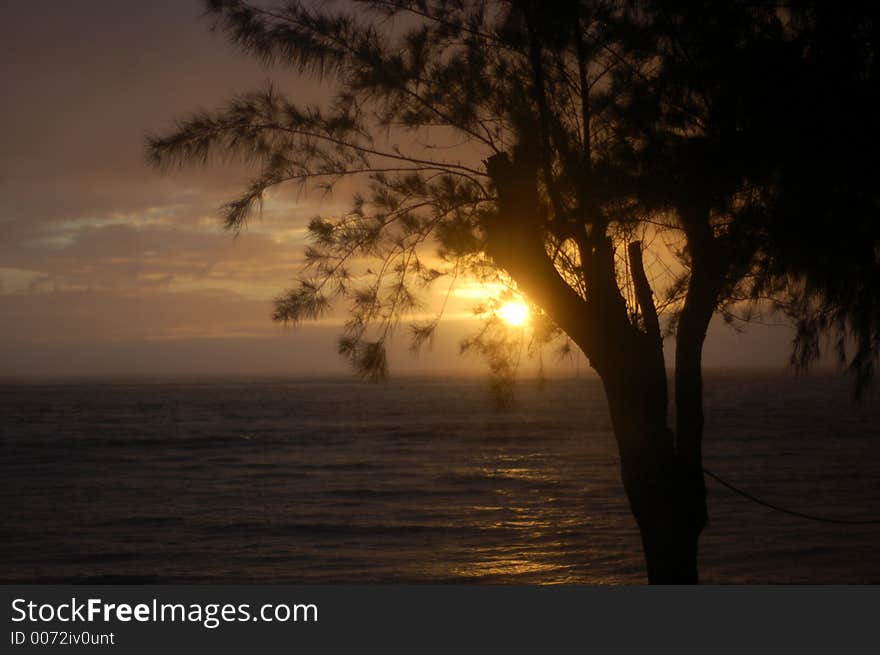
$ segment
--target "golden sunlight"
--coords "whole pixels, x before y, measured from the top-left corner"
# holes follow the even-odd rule
[[[512,301],[501,306],[496,312],[497,316],[510,325],[516,327],[522,326],[528,321],[530,312],[528,306],[522,302]]]

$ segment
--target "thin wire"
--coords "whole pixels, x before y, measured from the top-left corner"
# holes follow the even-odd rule
[[[833,518],[819,516],[785,508],[763,500],[737,487],[705,468],[702,469],[704,473],[731,491],[758,504],[777,511],[797,517],[809,520],[836,524],[857,525],[871,525],[880,524],[880,519],[856,520]]]

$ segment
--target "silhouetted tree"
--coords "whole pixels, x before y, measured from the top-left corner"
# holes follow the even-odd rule
[[[584,352],[604,384],[619,450],[624,487],[641,532],[650,582],[696,583],[698,539],[708,517],[700,452],[703,432],[702,347],[711,317],[718,311],[730,320],[747,320],[762,308],[783,309],[798,323],[793,361],[802,368],[819,356],[820,334],[835,333],[841,362],[855,373],[857,391],[869,381],[880,335],[876,164],[877,20],[870,6],[805,3],[569,1],[374,0],[336,4],[292,2],[268,9],[236,0],[211,0],[207,10],[231,41],[268,64],[290,67],[334,83],[334,99],[324,108],[298,106],[273,87],[240,96],[218,111],[193,114],[168,135],[149,137],[149,156],[159,167],[235,154],[258,165],[258,173],[244,192],[225,207],[226,227],[239,231],[269,188],[292,181],[329,188],[342,177],[366,175],[370,186],[346,215],[313,219],[302,280],[276,301],[275,320],[294,324],[320,316],[334,301],[349,302],[350,314],[338,347],[362,375],[385,376],[387,336],[419,305],[418,289],[465,274],[508,279],[539,309],[535,340],[545,342],[562,333]],[[498,333],[489,311],[486,329],[468,344],[488,356],[497,385],[510,378],[511,343]],[[663,332],[675,336],[675,415],[670,422]],[[431,339],[440,317],[409,325],[415,348]]]

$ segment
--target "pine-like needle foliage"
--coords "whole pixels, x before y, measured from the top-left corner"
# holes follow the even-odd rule
[[[344,177],[365,176],[369,185],[345,215],[314,218],[301,280],[276,300],[275,319],[292,325],[319,317],[335,302],[347,302],[350,314],[338,348],[363,375],[381,379],[387,372],[386,345],[397,325],[420,307],[420,292],[444,276],[492,276],[502,269],[543,312],[540,342],[564,332],[601,368],[595,329],[660,338],[660,319],[673,331],[680,311],[699,301],[735,321],[772,302],[788,311],[800,327],[794,361],[804,366],[819,355],[819,335],[837,332],[841,360],[855,372],[859,389],[869,380],[880,342],[880,237],[877,226],[878,26],[873,4],[799,3],[783,5],[711,1],[674,6],[652,1],[601,0],[542,3],[531,0],[368,0],[336,3],[292,1],[270,6],[238,0],[209,0],[206,11],[219,31],[251,57],[334,84],[335,96],[325,107],[302,107],[274,87],[240,95],[219,110],[191,114],[167,134],[148,137],[149,158],[160,167],[236,156],[258,171],[242,193],[223,208],[226,227],[240,231],[273,186],[295,183],[326,190]],[[487,356],[499,379],[508,376],[514,352],[488,330],[466,344]],[[411,323],[414,347],[431,342],[437,319]]]

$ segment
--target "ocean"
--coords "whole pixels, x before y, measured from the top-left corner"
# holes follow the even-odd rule
[[[593,378],[519,382],[515,407],[498,413],[485,379],[399,378],[381,386],[349,380],[227,378],[210,379],[26,381],[0,383],[0,581],[7,583],[429,583],[628,584],[645,582],[639,536],[624,496],[609,418],[599,383]],[[822,375],[799,378],[760,372],[707,374],[705,466],[745,490],[774,503],[815,514],[854,519],[880,517],[880,402],[875,395],[860,406],[851,405],[847,379]],[[708,583],[880,583],[880,526],[818,523],[774,512],[709,481],[710,523],[701,541],[701,579]]]

